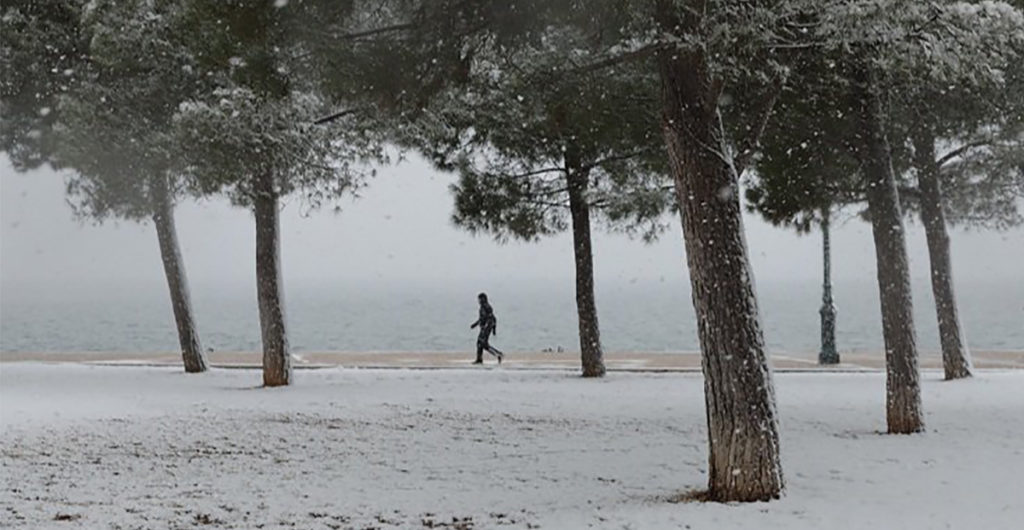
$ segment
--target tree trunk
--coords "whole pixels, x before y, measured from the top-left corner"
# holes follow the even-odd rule
[[[162,261],[167,282],[185,371],[189,373],[199,373],[208,370],[208,364],[199,337],[192,308],[184,263],[181,255],[175,227],[173,207],[168,188],[168,183],[164,175],[151,178],[151,191],[153,210],[152,217],[156,228]]]
[[[819,311],[821,319],[821,349],[819,353],[819,364],[825,365],[836,364],[840,363],[840,357],[836,348],[836,341],[835,337],[837,312],[832,298],[830,226],[830,209],[827,207],[822,210],[822,219],[821,223],[823,250],[823,283],[822,306]]]
[[[595,300],[589,206],[586,195],[588,184],[588,173],[576,166],[567,168],[568,188],[574,245],[576,284],[576,296],[583,377],[602,377],[605,373]]]
[[[263,350],[263,377],[265,386],[278,386],[290,384],[292,372],[286,331],[280,260],[280,248],[277,192],[274,187],[272,174],[257,176],[254,199],[254,208],[256,228],[256,265],[257,291]]]
[[[853,89],[856,99],[861,143],[859,157],[866,184],[868,204],[875,246],[887,372],[887,423],[889,433],[914,433],[923,429],[918,363],[908,265],[903,222],[883,116],[882,98],[873,67],[865,59],[857,59]]]
[[[743,228],[738,191],[738,178],[729,159],[719,120],[716,91],[702,53],[674,49],[658,55],[663,99],[663,130],[680,211],[702,355],[709,440],[709,498],[719,501],[759,501],[780,497],[783,487],[772,373],[768,366]],[[679,20],[673,2],[659,1],[659,22],[665,31],[684,35],[700,24],[699,13],[687,13],[687,20]]]
[[[915,133],[913,139],[915,151],[914,163],[918,176],[921,199],[921,215],[925,230],[929,252],[931,281],[938,321],[945,376],[946,380],[970,377],[973,373],[969,351],[965,343],[960,325],[954,292],[950,254],[950,243],[942,206],[942,193],[935,153],[935,133],[926,126],[922,126]]]

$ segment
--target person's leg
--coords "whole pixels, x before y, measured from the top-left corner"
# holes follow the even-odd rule
[[[477,342],[476,358],[473,364],[482,364],[483,362],[482,358],[482,354],[486,346],[486,341],[481,334],[480,338],[479,336]]]
[[[499,350],[495,347],[491,345],[487,341],[486,346],[487,351],[496,357],[500,365],[501,361],[502,362],[504,354]]]

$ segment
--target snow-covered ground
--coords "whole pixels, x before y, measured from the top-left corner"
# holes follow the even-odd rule
[[[611,374],[602,381],[583,380],[568,372],[519,370],[303,370],[290,388],[261,389],[257,370],[221,370],[193,377],[169,368],[4,363],[0,369],[0,527],[49,528],[425,528],[859,528],[1012,528],[1024,519],[1024,372],[986,372],[971,381],[944,383],[934,371],[924,374],[928,432],[912,436],[884,436],[884,376],[880,373],[776,374],[787,490],[784,500],[736,506],[669,501],[705,484],[705,422],[700,374]]]

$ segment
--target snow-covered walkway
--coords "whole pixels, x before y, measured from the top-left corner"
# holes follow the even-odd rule
[[[924,398],[929,431],[915,436],[880,435],[884,427],[884,375],[879,373],[776,374],[788,495],[778,502],[745,505],[671,503],[667,500],[704,485],[706,466],[702,380],[699,374],[613,374],[601,381],[583,380],[568,372],[493,369],[424,371],[328,369],[298,372],[292,388],[262,389],[258,370],[219,370],[193,377],[169,368],[90,366],[75,364],[6,363],[0,366],[0,527],[47,528],[538,528],[965,528],[1012,528],[1024,518],[1024,372],[986,372],[971,381],[944,383],[936,372],[925,373]]]

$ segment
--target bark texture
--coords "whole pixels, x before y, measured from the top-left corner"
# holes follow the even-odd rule
[[[750,266],[744,237],[738,191],[738,178],[728,157],[717,109],[718,93],[701,52],[663,51],[658,57],[662,85],[664,134],[681,217],[702,355],[709,440],[709,498],[718,501],[759,501],[780,497],[783,485],[772,375],[767,361]],[[664,30],[677,34],[696,33],[701,14],[697,11],[689,12],[680,20],[673,2],[658,2],[658,20]]]
[[[576,285],[576,298],[583,377],[602,377],[606,372],[601,345],[594,289],[593,266],[590,221],[590,209],[586,193],[588,185],[588,173],[576,167],[568,167],[568,189],[574,246]]]
[[[914,136],[914,163],[918,176],[921,199],[921,217],[925,229],[930,261],[931,282],[939,328],[945,379],[950,380],[969,377],[973,374],[969,351],[962,334],[954,291],[950,253],[950,242],[942,205],[942,192],[938,165],[935,154],[935,134],[928,126],[920,126]]]
[[[823,266],[823,281],[822,306],[819,311],[821,319],[821,349],[819,353],[819,365],[839,364],[840,358],[836,346],[836,319],[837,313],[832,294],[831,269],[830,215],[830,210],[826,207],[822,212],[821,228],[822,232]]]
[[[879,288],[887,371],[887,424],[889,433],[911,433],[923,430],[924,424],[921,403],[918,363],[904,228],[885,124],[881,90],[873,68],[867,60],[858,59],[854,68],[854,91],[857,107],[860,137],[859,156],[866,184],[868,204],[876,252],[877,274]]]
[[[160,176],[151,179],[151,194],[153,210],[152,216],[157,233],[163,267],[167,281],[185,371],[189,373],[199,373],[208,370],[208,364],[200,340],[190,299],[190,295],[184,263],[181,254],[176,232],[173,207],[166,177]]]
[[[278,207],[278,195],[274,187],[273,176],[268,174],[257,177],[254,200],[254,207],[256,230],[256,264],[257,292],[263,351],[263,377],[265,386],[280,386],[290,384],[292,373],[285,321],[280,260],[280,245]]]

